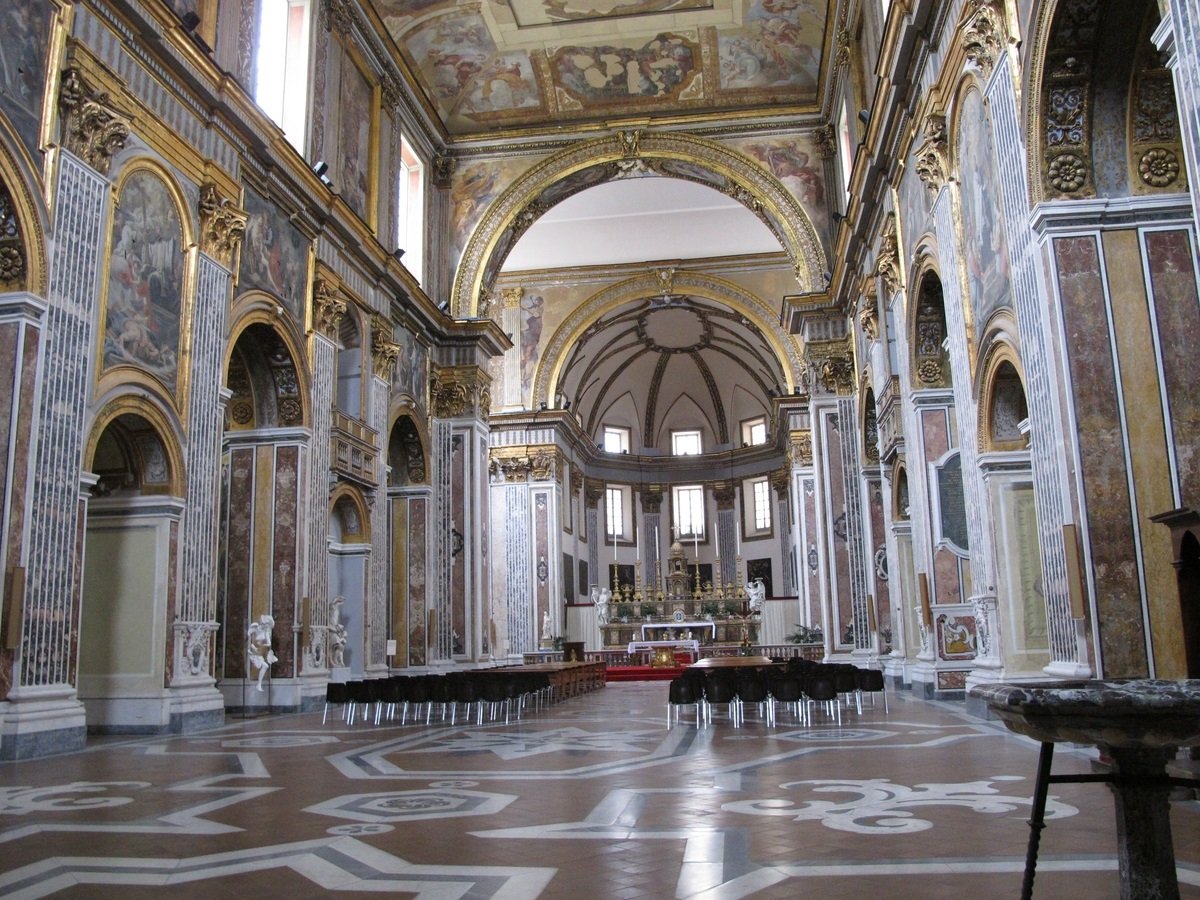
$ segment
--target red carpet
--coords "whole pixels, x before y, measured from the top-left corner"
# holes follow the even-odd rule
[[[671,680],[683,673],[683,667],[671,667],[673,668],[642,666],[618,667],[609,666],[606,670],[606,682]]]

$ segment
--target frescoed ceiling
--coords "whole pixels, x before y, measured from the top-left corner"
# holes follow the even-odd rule
[[[628,117],[767,115],[810,108],[818,103],[824,61],[830,57],[835,0],[370,0],[451,135],[469,137],[501,129],[541,130]]]

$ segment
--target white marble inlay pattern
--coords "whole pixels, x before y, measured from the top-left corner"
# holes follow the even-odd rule
[[[264,879],[272,868],[288,868],[327,891],[364,891],[399,894],[423,900],[447,900],[464,897],[509,900],[537,897],[557,871],[550,867],[448,866],[415,864],[347,836],[332,837],[193,857],[157,858],[53,857],[0,875],[0,894],[39,898],[68,885],[101,884],[105,885],[176,886],[255,870]]]
[[[466,732],[430,741],[434,748],[451,753],[473,753],[490,752],[505,760],[514,760],[558,752],[617,752],[624,753],[643,752],[661,742],[661,729],[632,732],[590,732],[574,726],[527,733],[481,732]],[[429,753],[429,746],[403,751],[410,753]]]
[[[342,743],[335,735],[301,734],[281,734],[277,733],[221,741],[221,747],[226,748],[249,749],[289,749],[299,747]]]
[[[800,804],[790,799],[774,798],[730,802],[722,805],[723,810],[751,815],[788,817],[797,822],[816,821],[828,828],[861,834],[891,834],[920,832],[934,827],[932,822],[914,816],[910,809],[937,806],[956,806],[987,814],[1007,813],[1032,804],[1032,798],[1002,795],[991,786],[993,781],[1024,781],[1024,777],[999,775],[987,780],[959,783],[926,783],[910,787],[882,779],[809,780],[785,783],[780,786],[782,790],[801,790],[816,794],[840,794],[849,796],[841,800],[807,800]],[[1046,807],[1046,819],[1066,818],[1079,813],[1075,807],[1050,798]]]
[[[369,823],[411,821],[497,814],[518,798],[514,795],[457,789],[443,788],[343,795],[306,808],[306,812]]]
[[[139,789],[149,787],[149,782],[120,781],[116,782],[77,782],[61,785],[38,787],[24,787],[18,786],[0,787],[0,815],[24,815],[36,812],[76,811],[117,807],[134,802],[132,797],[111,795],[107,793],[110,788],[130,788]]]

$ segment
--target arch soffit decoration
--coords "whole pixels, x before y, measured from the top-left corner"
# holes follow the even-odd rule
[[[244,295],[235,301],[231,316],[232,323],[228,340],[226,345],[222,371],[222,382],[226,382],[235,347],[245,331],[254,324],[265,324],[277,333],[288,349],[297,377],[299,397],[302,409],[300,422],[302,427],[308,427],[311,421],[310,410],[311,377],[303,342],[297,334],[294,325],[273,296],[260,291],[255,291]]]
[[[48,216],[40,191],[36,189],[37,175],[27,162],[24,150],[15,150],[21,145],[6,118],[0,114],[0,178],[0,182],[7,191],[12,203],[24,254],[24,291],[45,297],[48,284],[46,239]]]
[[[330,493],[328,508],[328,515],[332,517],[337,514],[339,505],[345,503],[351,505],[358,518],[358,532],[343,533],[342,543],[364,543],[369,544],[371,540],[371,523],[369,510],[362,492],[354,486],[346,482],[339,482]]]
[[[572,175],[598,166],[613,165],[612,173],[581,185],[580,190],[611,179],[622,170],[621,162],[633,164],[658,160],[688,163],[700,171],[716,174],[728,185],[724,191],[759,216],[776,235],[791,260],[802,291],[819,289],[826,266],[825,254],[811,220],[781,182],[748,157],[712,141],[689,135],[625,132],[577,144],[535,164],[491,204],[472,233],[462,255],[453,286],[451,307],[457,317],[476,317],[481,299],[492,287],[484,282],[489,267],[495,272],[524,229],[554,205],[574,192],[569,190],[542,204],[543,193]],[[515,234],[506,247],[499,247],[503,236],[515,226]]]
[[[101,436],[115,420],[124,415],[134,415],[147,422],[155,432],[166,454],[170,471],[169,492],[171,496],[181,497],[185,495],[185,476],[179,426],[171,412],[161,407],[150,398],[141,393],[129,393],[110,398],[102,405],[91,424],[83,453],[84,471],[90,471],[94,463],[95,453]]]
[[[662,283],[654,272],[650,271],[604,288],[584,301],[563,321],[547,343],[535,371],[531,400],[534,405],[553,396],[562,368],[571,350],[586,330],[603,315],[627,303],[662,294]],[[673,291],[712,300],[744,314],[763,335],[780,363],[786,383],[783,387],[790,394],[803,382],[805,367],[796,339],[780,327],[777,314],[765,301],[732,282],[702,273],[682,271],[674,275]]]

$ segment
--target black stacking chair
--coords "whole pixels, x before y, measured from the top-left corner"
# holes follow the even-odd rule
[[[837,664],[832,667],[834,686],[839,697],[849,708],[852,698],[856,705],[857,712],[861,715],[861,695],[858,688],[858,667],[848,664]]]
[[[736,680],[736,696],[738,707],[738,718],[741,722],[745,721],[745,705],[750,704],[757,706],[760,720],[765,721],[769,728],[774,725],[774,712],[770,694],[763,674],[756,670],[739,675]]]
[[[479,682],[473,677],[465,675],[453,679],[453,704],[451,710],[451,725],[456,724],[457,708],[459,704],[464,704],[464,721],[470,721],[472,706],[477,706],[477,714],[481,720],[482,713],[481,692]]]
[[[740,727],[740,722],[738,717],[737,694],[735,683],[732,677],[724,673],[710,673],[707,678],[704,687],[704,704],[705,720],[711,724],[713,705],[726,704],[727,714],[734,727]]]
[[[425,713],[427,723],[431,709],[429,685],[426,676],[413,676],[402,679],[402,690],[404,701],[402,716],[402,724],[406,723],[408,711],[410,707],[414,708],[425,707]],[[418,717],[414,715],[414,721]]]
[[[679,707],[685,705],[694,705],[696,714],[696,727],[700,726],[702,695],[698,693],[692,681],[681,676],[674,679],[669,683],[667,718],[667,728],[671,727],[673,719],[677,722],[679,714]]]
[[[322,722],[325,724],[329,708],[331,704],[342,706],[342,717],[344,722],[348,714],[348,706],[349,698],[346,682],[328,682],[327,687]]]
[[[803,688],[806,699],[806,717],[808,724],[812,725],[812,716],[811,707],[813,703],[820,703],[825,706],[827,714],[832,716],[836,710],[837,721],[841,726],[841,706],[838,700],[838,695],[834,682],[834,676],[830,673],[817,672],[803,678]]]
[[[857,673],[858,688],[860,695],[865,692],[871,695],[871,703],[874,708],[874,693],[882,694],[886,714],[888,714],[888,703],[883,672],[875,669],[860,669]]]
[[[802,681],[800,676],[783,672],[773,676],[770,682],[770,691],[775,702],[781,705],[786,709],[791,709],[797,720],[801,725],[805,722]]]

